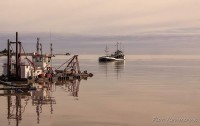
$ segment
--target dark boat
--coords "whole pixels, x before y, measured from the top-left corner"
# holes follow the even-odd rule
[[[99,61],[101,62],[114,61],[120,61],[125,60],[125,56],[122,50],[120,49],[118,49],[119,42],[118,44],[117,42],[117,49],[113,54],[109,55],[108,54],[108,49],[106,45],[106,51],[105,49],[106,55],[104,56],[99,57]]]

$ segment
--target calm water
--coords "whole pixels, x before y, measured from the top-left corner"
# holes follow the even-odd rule
[[[160,126],[189,126],[200,125],[200,55],[200,39],[199,35],[157,35],[135,36],[99,36],[101,37],[52,34],[51,39],[55,53],[64,53],[68,52],[74,54],[83,54],[79,56],[81,69],[93,73],[94,76],[85,80],[69,82],[59,82],[51,84],[47,83],[39,86],[37,92],[30,92],[30,94],[23,95],[11,96],[10,101],[8,96],[0,96],[0,126],[36,126],[64,126],[68,125],[73,126]],[[107,44],[111,53],[116,49],[115,42],[121,41],[128,59],[124,62],[99,63],[97,59],[102,54]],[[29,34],[19,33],[19,40],[23,42],[24,49],[28,52],[35,52],[36,37],[40,37],[40,39],[43,44],[44,52],[49,52],[50,37],[49,34]],[[13,42],[15,39],[15,34],[0,34],[0,49],[4,49],[8,38]],[[56,56],[53,61],[54,67],[58,66],[72,56]],[[16,111],[16,101],[21,103],[21,110],[17,113],[21,112],[21,118],[15,119]],[[0,56],[0,68],[7,59]],[[41,100],[41,94],[45,94]],[[0,94],[5,94],[1,90]],[[0,73],[3,72],[1,68]]]
[[[12,104],[16,103],[16,98],[21,101],[21,120],[17,121],[14,117],[16,113],[16,106],[9,106],[12,118],[8,119],[8,96],[0,96],[0,126],[36,126],[34,125],[43,126],[96,126],[162,126],[170,125],[175,126],[189,126],[200,125],[200,112],[199,108],[200,104],[200,56],[194,55],[128,55],[126,62],[99,63],[97,59],[98,55],[79,55],[81,70],[88,70],[88,72],[92,72],[94,76],[85,80],[70,82],[58,83],[51,85],[51,86],[47,83],[45,88],[41,88],[36,92],[31,92],[34,97],[28,96],[12,96]],[[71,56],[59,56],[54,59],[54,67],[58,66]],[[37,97],[41,92],[45,93],[52,100],[48,101],[43,101]],[[1,57],[0,60],[1,65],[5,59]],[[4,91],[0,91],[1,95]]]

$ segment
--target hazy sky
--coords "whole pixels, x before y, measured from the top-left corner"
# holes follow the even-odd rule
[[[164,32],[178,32],[199,33],[200,19],[200,0],[0,0],[0,32],[13,32],[17,31],[22,32],[49,32],[78,34],[117,35],[129,35],[139,33]]]

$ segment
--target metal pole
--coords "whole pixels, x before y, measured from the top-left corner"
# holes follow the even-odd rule
[[[50,46],[52,47],[50,47],[51,55],[51,60],[50,58],[51,66],[51,70],[52,68],[52,57],[53,55],[52,50],[53,52],[52,42]]]
[[[50,47],[50,49],[51,57],[53,53],[52,54],[53,48],[52,46],[53,46],[51,42]]]
[[[119,43],[117,41],[117,52],[118,50],[118,45]]]
[[[43,53],[42,50],[42,44],[40,42],[40,45],[41,57]]]
[[[10,66],[11,68],[10,63],[10,42],[8,38],[7,45],[7,76],[9,80],[10,76]]]
[[[18,32],[16,32],[16,78],[20,77],[19,76],[18,71],[19,73],[18,68],[19,68],[18,65],[19,67],[18,63],[19,65],[18,60]]]
[[[78,55],[76,57],[77,68],[79,75],[81,73],[79,64]]]
[[[36,46],[37,54],[39,54],[39,38],[37,38],[37,42]]]
[[[18,66],[19,70],[18,68],[19,72],[18,70],[18,75],[21,79],[21,67],[20,69],[21,63],[21,56],[22,50],[22,46],[21,42],[18,42],[19,46],[19,50],[18,59]]]

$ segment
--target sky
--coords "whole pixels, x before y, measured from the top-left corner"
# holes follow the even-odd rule
[[[127,35],[151,33],[192,33],[196,34],[200,33],[200,0],[0,0],[0,33],[9,33],[17,31],[20,32],[50,32],[68,34],[93,35]]]

